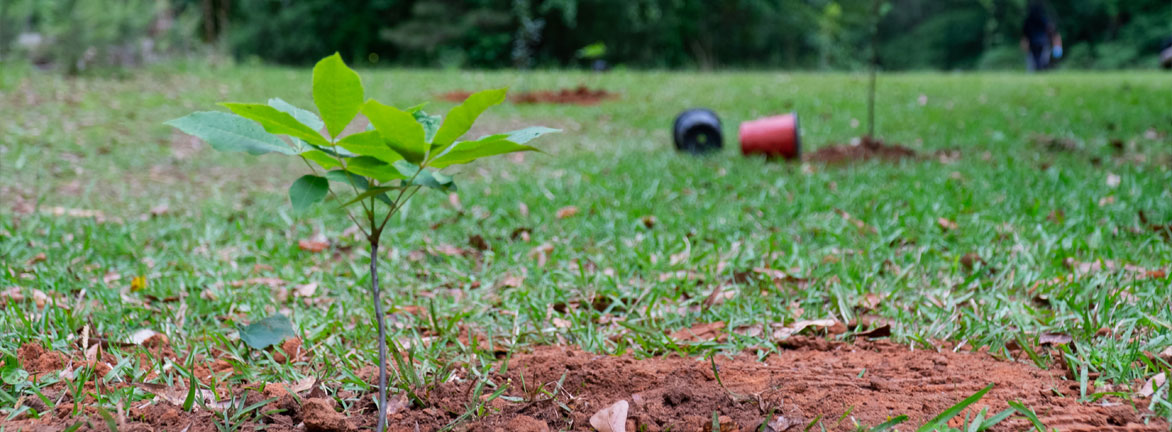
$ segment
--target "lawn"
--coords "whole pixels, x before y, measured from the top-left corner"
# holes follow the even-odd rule
[[[1131,401],[1148,423],[1172,416],[1167,384],[1148,397],[1132,397],[1146,380],[1170,369],[1172,335],[1172,108],[1172,78],[1157,72],[1022,74],[915,73],[879,77],[877,135],[916,150],[922,158],[826,165],[742,157],[736,147],[736,124],[759,116],[792,111],[800,113],[805,150],[848,143],[866,131],[865,75],[844,73],[482,72],[377,69],[361,71],[368,95],[403,107],[429,101],[428,111],[443,113],[455,104],[436,98],[444,92],[508,86],[515,91],[588,85],[621,94],[620,98],[592,106],[504,104],[489,110],[474,136],[538,124],[564,130],[532,143],[546,152],[507,157],[457,172],[459,196],[421,192],[385,234],[382,277],[393,340],[409,349],[420,386],[440,395],[446,381],[483,384],[473,390],[522,404],[524,383],[499,380],[512,357],[546,345],[576,346],[587,352],[653,359],[674,353],[729,361],[740,352],[763,359],[788,350],[778,343],[798,321],[829,319],[843,325],[806,329],[801,337],[851,341],[890,330],[889,342],[913,351],[974,351],[1028,368],[1061,369],[1076,386],[1065,394],[1090,405]],[[187,389],[192,374],[222,397],[258,383],[299,383],[311,378],[344,408],[370,404],[369,366],[377,363],[365,244],[330,202],[298,215],[289,205],[286,188],[305,168],[292,160],[219,153],[162,123],[221,101],[261,102],[275,96],[309,109],[309,69],[175,64],[137,71],[121,78],[67,79],[32,71],[0,70],[0,301],[1,423],[49,418],[121,418],[154,398],[148,384]],[[725,151],[698,158],[673,152],[669,130],[676,113],[696,105],[715,109],[724,123]],[[238,339],[237,327],[277,313],[290,316],[307,355],[251,350]],[[428,408],[439,426],[491,413],[500,407],[469,394],[465,410]],[[63,355],[41,369],[15,360],[29,357],[30,344]],[[261,425],[262,408],[239,406],[247,412],[218,422]],[[840,418],[804,419],[828,429],[856,428]],[[146,329],[166,336],[143,344]],[[549,422],[554,429],[586,425]]]

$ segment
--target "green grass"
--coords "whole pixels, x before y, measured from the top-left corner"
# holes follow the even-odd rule
[[[1008,356],[1007,343],[1024,343],[1046,365],[1052,352],[1036,344],[1037,335],[1048,332],[1072,336],[1066,360],[1092,382],[1131,384],[1170,366],[1146,356],[1172,345],[1172,295],[1169,278],[1133,280],[1123,273],[1102,271],[1072,281],[1046,283],[1072,273],[1063,260],[1108,260],[1154,270],[1172,265],[1172,242],[1140,225],[1141,209],[1154,224],[1172,222],[1172,80],[1160,73],[978,74],[900,74],[880,77],[878,131],[881,138],[930,153],[947,148],[961,151],[959,161],[870,162],[844,166],[771,162],[738,155],[735,125],[765,114],[799,111],[807,150],[847,141],[863,132],[865,76],[851,74],[487,72],[369,70],[362,73],[369,94],[401,106],[432,100],[429,111],[444,112],[453,105],[434,98],[441,92],[511,85],[514,91],[586,84],[622,93],[622,99],[592,107],[503,105],[489,112],[485,133],[538,124],[566,129],[535,144],[547,151],[459,172],[461,210],[440,194],[420,194],[386,234],[382,270],[394,340],[414,344],[421,371],[434,373],[457,361],[476,369],[499,364],[494,348],[571,342],[591,351],[643,355],[773,349],[769,340],[736,334],[721,343],[682,344],[664,336],[666,331],[722,320],[729,328],[830,317],[846,323],[865,313],[892,319],[894,340],[928,349],[942,338]],[[79,357],[80,331],[122,342],[143,327],[166,333],[176,353],[227,359],[239,372],[218,385],[262,380],[291,382],[312,373],[349,390],[369,389],[355,374],[376,356],[364,243],[344,234],[350,222],[324,206],[302,216],[291,212],[284,189],[305,167],[270,157],[246,172],[242,157],[196,146],[161,123],[194,110],[210,110],[229,93],[248,103],[276,96],[309,108],[309,70],[248,67],[216,69],[176,65],[137,72],[125,80],[65,79],[41,74],[2,72],[0,136],[0,286],[42,290],[68,307],[38,311],[32,302],[10,302],[0,313],[0,357],[31,341]],[[309,364],[279,365],[267,353],[249,352],[234,336],[234,326],[285,311],[314,352]],[[725,151],[698,159],[672,152],[668,128],[678,111],[698,105],[714,109],[725,121]],[[230,284],[253,277],[278,277],[292,286],[318,283],[314,297],[279,300],[267,286]],[[112,384],[145,379],[135,348],[121,348],[115,372],[96,378]],[[810,280],[810,285],[775,284],[762,275],[737,284],[734,275],[757,267],[781,269]],[[411,254],[450,245],[466,248],[470,235],[481,235],[491,247],[479,257]],[[303,253],[296,244],[318,232],[335,242],[328,253]],[[124,390],[97,396],[103,406],[150,397],[140,391]],[[105,221],[43,213],[56,207],[101,211]],[[48,383],[0,389],[3,407]],[[700,307],[715,285],[737,294],[710,308]],[[1163,417],[1172,415],[1166,389],[1151,404]],[[1052,150],[1039,137],[1070,141],[1075,150]],[[840,209],[874,229],[864,233],[836,213]],[[180,366],[162,374],[162,382],[186,382]],[[694,269],[701,283],[661,275]],[[986,263],[971,271],[960,260],[974,252]],[[567,205],[581,210],[574,218],[558,219],[554,214]],[[548,244],[548,262],[542,267],[531,251]],[[493,346],[460,339],[470,331],[484,335]],[[129,292],[131,277],[146,276],[146,289]],[[872,292],[882,299],[872,311],[863,306]],[[937,218],[956,221],[957,230],[941,230]],[[16,214],[18,204],[39,206],[33,214]],[[519,228],[530,228],[529,241],[511,236]],[[168,212],[154,218],[149,211],[163,203]],[[1121,140],[1126,150],[1117,155],[1110,141]],[[27,265],[40,252],[47,260]]]

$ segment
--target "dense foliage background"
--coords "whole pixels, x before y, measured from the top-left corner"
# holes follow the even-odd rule
[[[867,58],[873,0],[212,0],[4,0],[0,2],[0,58],[26,58],[74,72],[98,65],[120,65],[144,61],[157,54],[195,51],[197,41],[240,59],[302,65],[337,50],[353,63],[456,67],[586,67],[598,55],[612,65],[643,68],[683,68],[774,67],[812,69],[848,69],[862,66]],[[886,69],[994,69],[1023,67],[1017,39],[1029,0],[887,0],[880,23],[879,50]],[[1092,68],[1152,67],[1159,44],[1172,36],[1172,4],[1167,0],[1052,0],[1048,6],[1066,42],[1065,67]]]

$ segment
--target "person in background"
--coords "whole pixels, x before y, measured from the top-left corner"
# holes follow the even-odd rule
[[[1047,15],[1042,0],[1032,0],[1029,5],[1027,17],[1023,23],[1021,45],[1027,56],[1027,70],[1032,71],[1040,71],[1048,69],[1051,65],[1051,56],[1056,59],[1062,57],[1062,43],[1061,38],[1054,25]]]
[[[1161,66],[1165,69],[1172,69],[1172,36],[1171,38],[1166,39],[1161,46],[1161,51],[1160,56]]]

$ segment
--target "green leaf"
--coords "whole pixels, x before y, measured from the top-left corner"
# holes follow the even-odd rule
[[[346,169],[351,172],[360,175],[372,178],[380,182],[387,182],[392,180],[405,178],[398,169],[389,164],[371,156],[360,156],[347,161]]]
[[[305,175],[296,180],[291,186],[289,190],[290,200],[295,210],[300,212],[308,208],[313,204],[320,201],[325,198],[329,191],[329,183],[327,179],[323,177],[312,175]]]
[[[29,375],[27,371],[23,370],[20,366],[19,361],[16,356],[7,355],[3,357],[4,366],[0,370],[0,380],[6,384],[13,386],[27,381]]]
[[[359,112],[365,99],[363,87],[359,75],[345,64],[339,54],[335,54],[319,61],[314,67],[312,92],[315,103],[331,137],[337,137]]]
[[[295,333],[293,329],[292,324],[288,317],[282,314],[276,314],[238,329],[241,340],[252,348],[259,350],[278,343],[287,338],[294,337]]]
[[[280,111],[284,112],[293,116],[296,120],[314,130],[319,131],[325,127],[324,122],[317,115],[310,111],[294,106],[279,98],[269,98],[268,105]]]
[[[429,149],[425,140],[425,131],[422,125],[416,121],[412,114],[381,103],[372,99],[363,106],[362,112],[367,118],[390,147],[410,162],[421,162]]]
[[[1034,427],[1037,432],[1046,432],[1046,426],[1042,423],[1033,410],[1018,401],[1009,401],[1008,404],[1011,408],[1028,419]]]
[[[1016,410],[1009,408],[987,419],[980,423],[978,430],[986,430],[1010,417]]]
[[[435,168],[441,168],[452,165],[467,163],[484,157],[522,151],[537,151],[536,148],[512,142],[508,139],[508,135],[500,135],[487,136],[476,141],[466,141],[457,143],[427,164]]]
[[[221,112],[197,112],[181,118],[171,120],[165,123],[191,135],[197,137],[211,145],[215,150],[227,152],[246,152],[250,154],[257,155],[273,152],[285,154],[293,154],[297,153],[278,137],[267,132],[257,123],[239,116]]]
[[[407,179],[412,179],[410,184],[422,186],[447,192],[454,191],[457,189],[451,177],[440,173],[425,169],[421,170],[419,166],[410,163],[405,161],[398,161],[392,165]]]
[[[396,161],[404,159],[404,157],[392,149],[383,139],[380,133],[376,131],[370,131],[350,135],[338,141],[337,145],[357,155],[373,157],[388,163],[392,163]]]
[[[338,207],[346,207],[353,204],[371,197],[384,194],[389,191],[397,189],[397,187],[386,186],[388,187],[380,187],[369,189],[358,195],[354,198],[347,202]]]
[[[221,103],[221,105],[228,108],[236,114],[240,116],[260,123],[267,132],[274,134],[282,134],[301,139],[313,144],[322,146],[330,144],[321,134],[300,122],[290,114],[280,111],[273,107],[261,104]]]
[[[437,115],[429,115],[421,110],[415,111],[407,111],[412,113],[416,121],[423,126],[425,133],[425,142],[432,142],[442,122],[442,117]]]
[[[539,126],[535,126],[506,133],[509,141],[519,144],[525,144],[534,139],[549,133],[556,133],[561,132],[561,130]]]
[[[884,432],[908,420],[908,416],[904,415],[900,415],[886,421],[872,429],[871,428],[871,432]]]
[[[472,94],[460,105],[449,111],[432,143],[432,148],[436,151],[442,151],[451,145],[468,131],[477,119],[488,107],[499,104],[505,100],[507,89],[486,90]]]
[[[365,177],[352,173],[341,170],[334,170],[326,173],[326,178],[331,181],[342,183],[362,191],[368,190],[370,186],[368,181]],[[392,204],[391,199],[385,193],[375,197],[379,200],[387,204]]]
[[[341,166],[339,162],[334,157],[323,151],[319,150],[312,150],[299,154],[307,159],[316,163],[325,169],[333,169]]]
[[[947,421],[957,416],[966,408],[979,400],[989,391],[995,386],[991,383],[989,385],[953,406],[949,408],[917,429],[917,432],[927,432],[934,431],[946,425]]]

